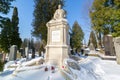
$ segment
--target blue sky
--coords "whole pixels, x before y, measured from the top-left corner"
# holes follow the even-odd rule
[[[90,22],[89,13],[89,9],[92,4],[93,0],[66,0],[65,6],[64,8],[67,12],[67,17],[70,27],[72,27],[73,23],[76,21],[78,21],[79,24],[83,30],[85,34],[85,38],[87,42],[88,41],[90,30],[91,23]],[[19,18],[19,28],[20,36],[22,39],[27,38],[31,38],[31,30],[33,29],[32,27],[32,23],[34,16],[33,18],[34,4],[33,0],[15,0],[17,1],[13,2],[13,6],[16,6],[18,8]],[[13,9],[11,9],[10,13],[6,16],[11,17],[12,15]]]

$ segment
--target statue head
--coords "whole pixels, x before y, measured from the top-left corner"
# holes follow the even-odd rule
[[[58,9],[62,9],[60,8],[62,7],[59,3],[58,8]]]

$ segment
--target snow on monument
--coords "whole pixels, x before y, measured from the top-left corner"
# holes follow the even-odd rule
[[[69,57],[68,54],[70,52],[69,49],[69,40],[68,36],[69,38],[68,34],[69,35],[68,33],[69,27],[66,19],[65,18],[66,14],[65,16],[65,12],[62,8],[61,10],[61,5],[58,5],[58,8],[55,12],[52,20],[51,20],[46,24],[48,29],[47,43],[46,48],[46,52],[45,59],[46,57],[46,62],[54,65],[63,65],[63,61],[64,59]]]

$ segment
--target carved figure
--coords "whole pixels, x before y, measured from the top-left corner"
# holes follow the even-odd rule
[[[55,11],[53,19],[56,19],[54,20],[58,19],[62,19],[66,17],[65,12],[62,8],[61,10],[61,5],[58,5],[58,9]]]

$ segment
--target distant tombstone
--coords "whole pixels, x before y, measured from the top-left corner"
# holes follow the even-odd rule
[[[27,60],[29,57],[29,48],[27,46],[25,49],[25,53]]]
[[[18,46],[14,45],[10,47],[10,51],[9,58],[10,61],[16,60],[17,54],[17,47]]]
[[[25,56],[25,52],[23,48],[20,48],[20,52],[22,57],[24,58]]]
[[[116,55],[117,63],[120,64],[120,37],[118,37],[114,39],[114,43]]]
[[[45,52],[41,51],[41,57],[44,57],[44,53]]]
[[[93,43],[90,43],[89,48],[91,50],[95,50],[94,45],[93,47]]]
[[[90,42],[89,49],[91,50],[95,50],[95,49],[92,42],[92,38],[90,38]]]
[[[113,44],[114,46],[113,42],[113,38],[112,35],[107,35],[105,36],[104,37],[104,43],[105,51],[105,55],[114,56],[115,56],[114,48]]]
[[[0,53],[0,60],[4,59],[3,58],[3,54]]]
[[[35,48],[32,48],[32,58],[35,58]]]

